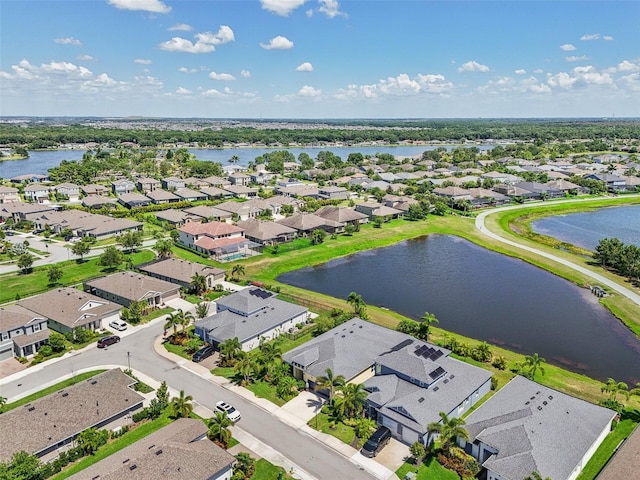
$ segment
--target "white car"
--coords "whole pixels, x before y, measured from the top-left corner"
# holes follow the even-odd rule
[[[219,401],[216,405],[216,410],[220,412],[226,413],[228,418],[234,422],[240,421],[241,417],[240,412],[230,405],[223,401]]]
[[[110,327],[118,331],[123,331],[127,329],[127,323],[121,320],[114,320],[109,323]]]

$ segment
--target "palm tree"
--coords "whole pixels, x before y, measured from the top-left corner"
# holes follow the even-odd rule
[[[361,295],[360,295],[355,292],[351,292],[347,298],[347,303],[353,307],[355,315],[363,319],[366,319],[366,304],[363,299]]]
[[[239,264],[235,264],[232,269],[232,278],[237,278],[241,275],[245,275],[245,268],[243,265]]]
[[[329,400],[330,404],[333,404],[334,397],[337,390],[341,389],[345,384],[345,379],[343,375],[334,376],[333,371],[329,368],[325,370],[326,376],[321,376],[316,378],[315,390],[322,390],[326,389],[329,393]]]
[[[544,376],[545,372],[542,366],[543,363],[546,363],[546,360],[538,355],[539,354],[535,352],[533,356],[526,355],[524,365],[527,371],[527,376],[531,379],[533,379],[538,371]]]
[[[237,353],[241,350],[242,346],[237,336],[232,339],[228,339],[219,345],[219,350],[223,357],[223,361],[224,365],[228,365],[232,364],[235,358]]]
[[[200,295],[207,290],[207,280],[205,276],[200,274],[196,272],[191,278],[190,286],[192,291],[196,295]]]
[[[236,363],[234,367],[237,373],[241,375],[243,384],[247,384],[252,378],[255,371],[255,364],[253,359],[251,356],[244,354]]]
[[[460,418],[449,418],[445,412],[439,412],[441,419],[439,422],[432,422],[427,427],[427,431],[429,437],[433,434],[438,434],[441,439],[441,447],[446,456],[449,453],[457,438],[461,438],[465,440],[469,439],[468,432],[462,427],[465,425],[465,421]]]
[[[98,448],[102,445],[102,441],[100,432],[94,428],[88,428],[79,434],[76,439],[77,444],[85,454],[93,455]]]
[[[160,258],[166,258],[171,256],[172,254],[173,242],[169,239],[164,239],[162,238],[157,240],[154,249],[157,253]]]
[[[182,328],[183,335],[187,327],[189,327],[192,322],[195,322],[195,318],[192,312],[182,312],[182,310],[179,310],[180,314],[180,324]]]
[[[617,401],[617,397],[618,393],[622,393],[628,400],[635,389],[629,391],[628,385],[624,382],[617,382],[612,378],[608,378],[607,382],[601,389],[602,393],[603,392],[609,393],[611,400]]]
[[[342,396],[345,406],[345,411],[348,417],[352,418],[361,415],[365,405],[368,393],[364,388],[363,384],[348,383],[342,389]]]
[[[282,352],[280,346],[274,342],[267,343],[263,343],[260,347],[259,363],[264,367],[268,382],[271,381],[271,376],[272,370],[280,364],[282,360]]]
[[[424,316],[420,317],[421,322],[419,324],[416,329],[416,336],[417,338],[426,342],[429,338],[430,328],[433,324],[438,324],[439,320],[435,316],[434,314],[425,311]]]
[[[226,449],[231,438],[231,432],[228,428],[234,425],[233,421],[229,419],[225,412],[215,412],[215,416],[208,421],[208,425],[209,429],[206,436],[211,440],[222,445]]]
[[[180,390],[179,397],[172,398],[171,402],[171,406],[173,410],[175,418],[184,418],[189,417],[193,410],[193,406],[191,402],[193,401],[192,396],[188,395],[185,396],[184,390]]]
[[[234,467],[234,471],[239,471],[243,474],[245,479],[249,479],[252,478],[255,471],[255,460],[247,452],[241,452],[235,455],[236,463]]]
[[[167,318],[164,326],[164,330],[169,330],[167,329],[173,328],[173,332],[174,336],[177,332],[177,328],[181,323],[182,319],[179,312],[183,312],[180,310],[176,312],[169,314]]]
[[[279,381],[276,388],[276,392],[279,398],[286,400],[297,391],[297,383],[296,379],[290,376],[283,376]]]
[[[201,302],[196,305],[195,313],[198,318],[198,319],[202,319],[206,317],[208,314],[209,309],[209,305],[205,302]]]
[[[489,344],[486,342],[482,342],[474,347],[473,351],[474,359],[483,362],[488,362],[492,357],[492,355]]]

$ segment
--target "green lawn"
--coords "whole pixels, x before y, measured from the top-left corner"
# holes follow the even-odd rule
[[[105,371],[106,370],[97,370],[79,374],[73,377],[58,383],[11,403],[6,404],[0,411],[5,412],[16,408],[53,393],[92,377]]]
[[[236,375],[235,371],[233,367],[217,367],[212,370],[211,369],[211,374],[225,378],[230,380],[234,380]]]
[[[266,399],[279,406],[285,405],[286,401],[277,396],[276,387],[272,385],[267,382],[261,381],[257,381],[246,386],[247,389],[254,393],[257,397]]]
[[[311,427],[317,430],[335,437],[347,445],[351,445],[355,438],[355,432],[353,428],[342,423],[338,423],[335,428],[331,428],[329,423],[327,414],[320,412],[318,415],[313,417],[307,424]]]
[[[170,424],[172,420],[169,416],[171,409],[167,408],[159,418],[145,423],[135,428],[108,444],[102,447],[92,456],[85,457],[65,470],[52,477],[53,480],[61,480],[81,471],[103,459],[132,444],[165,426]]]
[[[75,285],[87,280],[114,272],[98,265],[98,258],[92,258],[79,263],[74,260],[57,263],[62,268],[63,276],[57,285],[48,285],[47,266],[35,267],[29,274],[13,273],[0,276],[0,304],[15,300],[18,293],[22,298],[49,290],[58,287]],[[146,250],[124,256],[130,258],[135,265],[151,261],[156,256],[153,252]],[[120,265],[120,270],[126,270],[126,262]]]
[[[175,309],[171,307],[164,307],[166,308],[162,308],[154,310],[149,314],[144,316],[143,317],[140,323],[145,323],[162,316],[173,312]]]
[[[427,457],[424,462],[417,467],[414,464],[404,463],[396,472],[397,477],[402,480],[407,472],[418,472],[417,480],[459,480],[459,476],[454,472],[445,468],[438,463],[434,457]]]
[[[286,480],[293,480],[293,477],[289,476],[286,471],[282,468],[274,465],[264,459],[260,459],[256,461],[254,475],[250,478],[253,480],[278,480],[278,476],[280,472],[284,472],[283,479]]]

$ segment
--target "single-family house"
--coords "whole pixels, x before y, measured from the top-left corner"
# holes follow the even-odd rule
[[[610,480],[631,479],[637,474],[638,464],[638,460],[640,457],[640,426],[636,426],[633,432],[617,448],[613,456],[596,477],[596,480]]]
[[[154,178],[142,177],[144,178],[138,178],[136,182],[136,186],[138,190],[145,193],[154,191],[155,190],[161,188],[162,183],[158,180]]]
[[[45,460],[53,459],[61,452],[67,450],[82,431],[91,428],[97,429],[130,423],[129,413],[142,408],[144,397],[131,388],[137,382],[119,369],[112,369],[64,388],[56,392],[32,401],[21,407],[13,409],[0,415],[0,462],[8,462],[18,451],[25,451]]]
[[[235,201],[228,201],[216,205],[216,209],[228,212],[232,217],[241,220],[245,220],[250,218],[254,218],[260,215],[265,211],[266,207],[265,205],[257,204],[252,201],[239,202]]]
[[[297,231],[299,236],[311,236],[316,229],[322,230],[331,234],[341,230],[345,227],[343,223],[338,222],[324,218],[312,213],[302,212],[298,212],[288,217],[282,218],[275,223],[289,227]]]
[[[186,184],[184,180],[177,177],[171,176],[172,177],[163,178],[161,181],[162,187],[166,190],[175,190],[181,188],[185,188]]]
[[[70,480],[98,479],[103,480],[133,480],[146,479],[231,480],[235,457],[207,438],[208,427],[202,420],[186,418],[181,418],[172,423],[139,440],[70,477]]]
[[[182,211],[198,219],[196,221],[216,221],[221,222],[230,221],[233,215],[231,212],[213,206],[199,205],[200,206],[190,207]]]
[[[81,187],[81,191],[84,196],[103,195],[108,195],[108,190],[106,186],[98,184],[89,184]]]
[[[82,205],[87,208],[92,209],[98,209],[106,207],[112,208],[116,206],[115,205],[116,200],[113,198],[100,195],[94,195],[90,196],[87,196],[82,199]]]
[[[80,195],[80,187],[75,184],[66,182],[59,184],[53,187],[56,192],[56,196],[58,200],[65,199],[71,202],[75,202],[79,201]]]
[[[225,270],[176,258],[160,259],[151,263],[138,267],[139,270],[152,277],[175,284],[186,288],[190,288],[193,277],[197,274],[205,277],[207,287],[211,289],[225,280]]]
[[[584,175],[584,178],[604,182],[608,190],[613,192],[626,190],[626,182],[624,178],[618,175],[606,173],[595,173],[593,174]]]
[[[49,176],[46,174],[23,174],[11,178],[10,181],[13,183],[40,183],[44,182],[49,181]]]
[[[258,193],[258,189],[249,187],[241,184],[233,184],[224,187],[225,191],[230,193],[233,197],[240,198],[251,198],[256,197]]]
[[[520,480],[534,471],[538,472],[543,478],[548,477],[557,480],[575,480],[588,461],[610,431],[616,412],[554,390],[520,376],[516,376],[465,419],[469,440],[458,439],[459,445],[468,453],[477,459],[486,471],[486,479],[491,480]]]
[[[152,203],[157,204],[177,202],[182,200],[180,197],[173,193],[159,188],[145,192],[145,196],[150,199]]]
[[[55,206],[43,204],[34,204],[19,202],[11,202],[9,203],[0,204],[0,220],[5,221],[9,218],[13,218],[14,221],[18,222],[22,220],[29,220],[46,212],[52,212],[56,210]]]
[[[241,344],[243,351],[249,351],[258,347],[261,341],[266,341],[276,338],[282,333],[293,330],[297,324],[306,323],[309,315],[308,308],[277,299],[273,293],[257,287],[250,287],[216,300],[217,313],[195,322],[195,333],[204,341],[215,347],[227,340],[237,337]]]
[[[206,194],[207,199],[213,200],[233,197],[233,193],[222,188],[217,187],[213,186],[208,186],[200,189],[200,193]]]
[[[365,214],[357,211],[351,207],[325,206],[316,211],[315,215],[323,218],[329,220],[346,225],[346,224],[350,224],[354,225],[359,224],[364,224],[369,222],[369,217]]]
[[[179,197],[180,201],[198,201],[207,200],[208,196],[204,193],[188,188],[179,188],[174,191],[175,195]]]
[[[263,246],[267,246],[289,242],[296,238],[297,234],[297,230],[272,221],[264,221],[253,218],[236,222],[237,227],[244,229],[246,238]]]
[[[40,183],[31,183],[24,187],[24,192],[25,200],[33,203],[46,204],[50,203],[49,200],[49,194],[50,188],[47,186]]]
[[[247,186],[250,183],[251,177],[243,173],[237,172],[236,172],[229,175],[228,179],[231,183],[233,185]]]
[[[164,305],[166,301],[180,297],[180,285],[146,275],[129,271],[125,271],[94,279],[84,283],[85,291],[128,308],[132,302],[146,302],[148,310]]]
[[[126,193],[118,196],[117,202],[129,209],[137,207],[147,206],[151,204],[151,199],[145,195],[137,193]]]
[[[69,287],[65,287],[48,291],[42,294],[20,300],[19,305],[47,319],[49,328],[63,334],[72,331],[77,328],[92,330],[99,330],[103,319],[116,313],[120,310],[120,306],[91,294]]]
[[[12,306],[0,307],[0,361],[6,360],[15,357],[27,357],[36,354],[40,347],[47,343],[50,332],[47,325],[47,318],[29,310],[19,305],[10,305]]]
[[[211,186],[215,187],[222,188],[226,185],[230,185],[231,183],[230,181],[225,178],[216,176],[211,176],[203,179],[206,182]]]
[[[117,196],[134,192],[136,190],[136,186],[134,182],[128,179],[122,179],[111,182],[111,192]]]
[[[326,186],[318,188],[318,198],[325,200],[344,200],[348,199],[348,191],[346,188],[338,186]]]
[[[373,221],[377,218],[387,221],[398,218],[405,213],[401,210],[400,210],[377,203],[367,202],[359,203],[355,205],[355,210],[368,216],[371,221]]]
[[[168,209],[155,213],[156,218],[162,222],[166,222],[169,224],[176,226],[181,226],[188,222],[192,221],[196,221],[198,222],[202,220],[202,218],[184,211],[184,210]]]
[[[11,203],[21,202],[21,200],[18,189],[14,187],[10,187],[0,186],[0,204],[4,204]]]
[[[178,242],[186,247],[208,255],[219,260],[224,260],[231,256],[237,255],[244,256],[252,256],[257,253],[254,249],[260,245],[245,238],[243,229],[231,224],[212,221],[204,223],[189,222],[178,229],[179,233]]]

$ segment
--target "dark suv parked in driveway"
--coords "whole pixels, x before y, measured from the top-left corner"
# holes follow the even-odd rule
[[[367,440],[362,448],[361,453],[366,457],[371,458],[376,456],[389,442],[391,438],[391,433],[390,429],[384,426],[380,426],[372,436]]]
[[[214,353],[214,348],[210,346],[207,346],[203,347],[199,350],[193,355],[192,360],[195,362],[200,362]]]
[[[98,348],[104,348],[108,346],[116,343],[120,341],[120,337],[113,335],[114,336],[109,336],[101,338],[98,340],[97,345]]]

